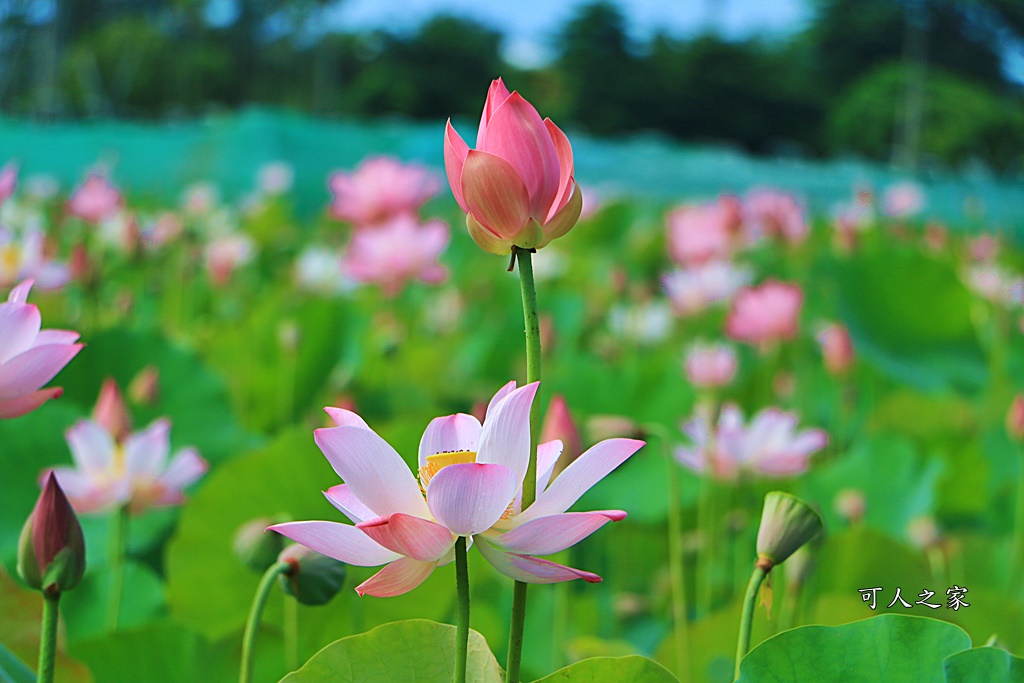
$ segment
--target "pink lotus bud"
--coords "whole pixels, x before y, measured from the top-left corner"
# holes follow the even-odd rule
[[[735,353],[732,348],[723,344],[706,345],[698,342],[687,353],[684,363],[685,370],[689,381],[697,388],[714,388],[727,385],[733,380],[737,367],[737,361]]]
[[[151,406],[159,399],[159,371],[156,367],[151,365],[143,368],[131,381],[128,386],[128,392],[129,396],[134,403],[145,406]]]
[[[1006,426],[1007,432],[1012,439],[1018,442],[1024,442],[1024,395],[1017,395],[1012,402],[1006,418]]]
[[[666,219],[668,230],[668,250],[672,259],[682,267],[696,266],[715,260],[727,260],[735,247],[735,237],[741,223],[737,199],[724,197],[718,201],[699,205],[678,207],[669,213]]]
[[[846,372],[852,364],[854,357],[854,351],[851,338],[847,330],[843,325],[836,323],[828,324],[819,334],[818,339],[821,345],[825,366],[829,373],[836,375],[840,375]]]
[[[76,515],[52,472],[47,478],[37,502],[22,531],[19,542],[17,569],[19,574],[28,586],[52,595],[74,588],[84,576],[86,560],[84,535]]]
[[[68,213],[89,223],[97,224],[106,219],[113,217],[120,209],[122,205],[122,198],[120,193],[104,176],[94,172],[75,190],[67,204]]]
[[[544,443],[554,440],[561,440],[563,447],[562,454],[556,462],[553,471],[555,477],[582,454],[583,448],[579,431],[573,419],[566,401],[562,395],[557,394],[552,397],[544,421],[540,441]]]
[[[12,196],[17,186],[18,166],[13,162],[9,162],[0,169],[0,206],[2,206],[6,200]]]
[[[932,221],[928,223],[925,228],[923,240],[926,246],[930,251],[938,253],[944,250],[948,242],[948,230],[946,226],[940,223]]]
[[[863,492],[857,489],[844,489],[838,492],[834,500],[834,507],[836,512],[843,518],[849,522],[854,523],[858,523],[863,520],[866,508],[866,502]]]
[[[415,216],[421,207],[440,190],[439,183],[433,172],[417,164],[405,164],[397,159],[382,156],[365,159],[353,173],[337,172],[330,176],[328,184],[333,196],[329,211],[333,217],[363,227],[378,225],[401,215]]]
[[[255,245],[250,237],[242,233],[237,233],[217,238],[208,244],[205,250],[205,264],[211,283],[216,287],[222,287],[227,285],[236,269],[248,263],[255,257]]]
[[[542,314],[539,319],[539,326],[541,343],[541,347],[545,355],[550,355],[554,349],[558,338],[553,317],[549,314]]]
[[[123,441],[131,431],[131,419],[120,390],[115,380],[107,377],[103,384],[96,404],[93,411],[93,421],[98,424],[117,441]]]
[[[758,287],[748,287],[739,291],[736,296],[726,322],[726,333],[734,339],[751,344],[765,344],[794,338],[798,330],[799,316],[803,300],[803,292],[799,286],[771,280]]]
[[[471,236],[482,249],[497,254],[507,254],[515,247],[530,249],[544,247],[552,240],[565,234],[576,224],[582,209],[582,195],[574,179],[573,155],[568,138],[550,119],[542,120],[535,108],[516,92],[509,93],[500,77],[490,85],[479,126],[475,149],[470,149],[448,121],[446,129],[444,154],[447,176],[456,201],[467,214],[467,226]]]

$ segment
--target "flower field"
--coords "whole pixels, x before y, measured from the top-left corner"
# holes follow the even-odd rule
[[[995,225],[979,231],[937,221],[921,184],[851,187],[848,199],[823,212],[763,177],[757,188],[697,196],[683,187],[672,201],[592,190],[574,172],[571,138],[498,80],[490,87],[479,131],[437,128],[446,170],[377,155],[323,178],[323,210],[309,220],[295,210],[292,167],[282,161],[252,169],[252,191],[237,203],[223,200],[215,177],[183,188],[174,203],[122,191],[117,167],[89,167],[73,189],[21,171],[14,159],[0,170],[0,556],[0,680],[34,681],[38,654],[55,645],[55,679],[40,665],[39,681],[367,681],[1024,681],[1024,597],[1024,250]]]

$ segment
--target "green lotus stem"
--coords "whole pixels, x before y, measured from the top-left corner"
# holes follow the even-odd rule
[[[37,678],[38,683],[53,683],[55,662],[60,592],[51,594],[43,593],[44,601]]]
[[[454,683],[466,683],[470,610],[469,578],[468,573],[467,550],[467,541],[465,536],[460,536],[457,540],[455,546],[455,554],[457,593],[456,655]]]
[[[682,512],[680,503],[679,466],[672,454],[669,442],[663,438],[662,442],[668,467],[669,505],[668,541],[671,581],[671,591],[675,641],[678,673],[684,681],[689,679],[689,665],[690,661],[687,622],[687,614],[684,577],[685,565],[682,543]]]
[[[264,574],[257,588],[250,610],[243,637],[242,650],[242,659],[239,679],[239,683],[251,683],[253,672],[254,649],[256,636],[263,611],[270,593],[278,576],[289,571],[292,566],[286,562],[278,562],[270,567]]]
[[[128,541],[129,507],[126,503],[114,513],[112,521],[112,531],[110,543],[111,553],[111,584],[107,615],[107,625],[109,630],[116,631],[119,625],[120,613],[123,594],[126,552]]]
[[[527,384],[541,380],[541,350],[538,308],[532,262],[532,250],[515,247],[513,253],[519,265],[521,295],[524,313],[527,367]],[[518,683],[519,679],[526,610],[527,584],[516,581],[514,585],[511,621],[505,683]],[[539,419],[538,402],[534,399],[530,415],[531,434],[530,459],[523,485],[522,505],[524,509],[534,502],[536,495],[536,453],[539,440]]]
[[[757,596],[762,583],[770,570],[760,559],[755,566],[749,582],[743,604],[737,648],[734,679],[738,679],[740,675],[740,667],[742,659],[750,649],[751,631]]]
[[[1011,580],[1011,592],[1020,593],[1024,587],[1024,577],[1022,573],[1024,569],[1024,449],[1018,448],[1018,477],[1015,507],[1014,536],[1013,542],[1014,558],[1013,566],[1016,570],[1010,574],[1019,578]]]
[[[290,671],[296,670],[299,666],[298,643],[298,600],[293,596],[285,594],[284,599],[283,628],[284,650],[286,668]]]

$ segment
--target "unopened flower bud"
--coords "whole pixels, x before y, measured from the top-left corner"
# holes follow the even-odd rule
[[[759,562],[766,562],[768,569],[783,562],[799,548],[813,538],[823,527],[822,520],[816,511],[796,497],[783,492],[775,491],[766,494],[756,547]]]
[[[825,366],[828,372],[833,375],[840,375],[846,372],[854,361],[854,350],[851,338],[846,328],[842,324],[834,323],[828,325],[819,333],[818,338],[822,351]]]
[[[865,498],[863,492],[857,489],[844,489],[838,492],[834,500],[834,507],[836,512],[847,521],[851,523],[859,523],[864,517],[866,506]]]
[[[102,385],[98,399],[93,411],[93,421],[100,425],[118,442],[123,441],[131,431],[131,419],[120,390],[115,380],[111,378],[107,378]]]
[[[1012,439],[1018,442],[1024,442],[1024,395],[1017,395],[1012,402],[1006,418],[1006,426],[1007,432]]]
[[[154,366],[146,366],[132,379],[128,386],[128,393],[132,401],[137,404],[145,406],[149,406],[156,402],[159,397],[159,370]]]
[[[53,473],[49,473],[37,502],[22,531],[19,541],[17,569],[23,581],[30,587],[51,595],[72,589],[80,582],[84,574],[86,560],[84,536],[79,521]]]
[[[542,443],[558,439],[563,443],[562,453],[554,467],[553,476],[556,476],[581,455],[583,449],[580,435],[564,397],[560,395],[554,395],[551,400],[543,424],[541,439]]]
[[[280,534],[264,532],[267,527],[283,520],[279,520],[268,517],[260,517],[252,520],[242,525],[235,534],[233,545],[233,549],[237,557],[249,568],[261,573],[267,570],[276,561],[284,546],[284,539]]]
[[[346,576],[346,565],[341,562],[315,552],[299,544],[292,544],[285,548],[277,560],[290,564],[290,570],[280,576],[282,588],[286,593],[293,596],[302,604],[314,606],[326,604],[340,591]]]

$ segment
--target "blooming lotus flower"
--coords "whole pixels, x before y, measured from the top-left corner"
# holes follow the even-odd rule
[[[37,306],[25,303],[33,283],[30,279],[11,290],[7,303],[0,303],[0,419],[14,418],[35,410],[46,401],[61,395],[62,389],[58,387],[42,389],[82,348],[83,344],[75,343],[79,337],[78,332],[59,330],[41,330],[41,317]]]
[[[212,284],[218,287],[225,286],[236,269],[250,262],[255,254],[255,246],[250,236],[240,233],[235,233],[216,238],[205,247],[205,265]]]
[[[743,288],[736,296],[726,322],[726,333],[734,339],[751,344],[766,344],[793,338],[797,334],[799,316],[803,300],[803,292],[799,286],[771,280],[758,287]]]
[[[674,271],[662,277],[662,283],[676,313],[682,316],[689,316],[697,314],[715,303],[728,300],[742,287],[751,281],[753,275],[749,268],[738,266],[722,261],[713,261],[694,267]]]
[[[833,323],[826,326],[818,335],[818,339],[821,345],[825,366],[830,374],[839,375],[845,372],[850,366],[854,359],[854,350],[851,338],[845,326],[837,323]]]
[[[92,419],[109,434],[119,441],[124,440],[131,432],[131,418],[118,384],[114,379],[108,377],[102,384],[99,396],[93,410]]]
[[[447,224],[439,220],[433,220],[421,225],[415,217],[408,215],[399,215],[385,223],[371,229],[365,228],[356,230],[341,261],[341,272],[345,276],[359,282],[379,284],[389,296],[397,294],[408,280],[416,279],[433,284],[443,282],[447,275],[446,269],[436,261],[449,242],[449,232]]]
[[[521,509],[522,486],[529,461],[530,440],[529,413],[538,386],[537,382],[518,389],[513,381],[498,391],[489,403],[483,425],[471,415],[459,414],[433,419],[424,432],[419,449],[419,482],[398,453],[351,411],[326,408],[338,426],[315,431],[315,441],[345,483],[328,489],[324,494],[354,525],[323,521],[291,522],[268,527],[317,552],[356,566],[386,566],[356,588],[358,593],[384,597],[404,594],[422,583],[436,567],[452,562],[457,537],[471,537],[486,559],[499,571],[515,579],[536,584],[577,579],[600,581],[596,575],[533,556],[555,553],[578,542],[608,522],[625,518],[624,511],[565,513],[582,494],[636,451],[643,443],[620,438],[603,442],[588,450],[549,485],[552,468],[561,450],[560,442],[543,443],[538,450],[537,500],[525,510]]]
[[[744,426],[742,412],[733,404],[726,404],[723,408],[713,437],[706,417],[698,416],[684,425],[683,430],[693,442],[693,447],[679,447],[676,452],[677,459],[685,466],[697,472],[709,471],[717,479],[735,480],[742,471],[772,477],[790,476],[805,472],[810,456],[827,444],[827,434],[819,429],[796,431],[798,420],[795,414],[784,412],[776,408],[766,408],[756,415],[748,426]]]
[[[417,164],[405,164],[396,159],[384,156],[367,159],[352,173],[337,172],[331,175],[328,182],[333,198],[330,208],[331,215],[338,219],[348,221],[358,226],[378,225],[400,215],[415,215],[425,202],[437,194],[441,184],[431,171]]]
[[[67,204],[67,209],[69,214],[90,223],[97,224],[116,215],[122,206],[122,198],[120,193],[102,174],[92,173],[73,193]]]
[[[718,201],[692,206],[679,207],[670,212],[667,217],[669,254],[675,262],[684,267],[701,265],[710,261],[727,260],[735,247],[736,234],[741,224],[740,204],[735,197],[723,196]]]
[[[925,204],[925,193],[919,184],[909,181],[905,181],[893,185],[886,189],[884,196],[885,211],[887,215],[898,218],[910,217],[920,212]]]
[[[24,232],[19,240],[13,232],[0,229],[0,286],[6,287],[23,280],[32,280],[42,289],[56,289],[62,287],[70,281],[70,270],[66,264],[54,261],[47,253],[44,234],[40,229],[30,228]]]
[[[0,207],[9,198],[13,195],[17,185],[18,167],[14,162],[9,162],[0,169]]]
[[[809,229],[804,208],[794,195],[768,188],[751,191],[745,198],[743,206],[744,220],[751,238],[755,239],[763,235],[784,239],[788,243],[799,244],[806,238]]]
[[[684,363],[685,370],[688,378],[695,387],[702,388],[712,388],[724,386],[730,383],[735,376],[737,365],[736,354],[732,348],[723,344],[709,344],[697,343],[687,352]]]
[[[76,467],[57,467],[52,470],[76,510],[81,513],[99,512],[128,504],[132,513],[141,513],[150,507],[182,504],[184,500],[182,489],[198,480],[207,470],[207,464],[193,448],[178,450],[168,463],[170,447],[169,435],[170,423],[165,419],[159,419],[140,432],[130,434],[122,441],[118,441],[100,425],[90,420],[82,420],[65,433]]]
[[[568,138],[550,119],[541,119],[535,108],[516,92],[509,93],[500,77],[490,85],[478,130],[475,149],[470,149],[448,120],[445,137],[445,164],[449,183],[456,201],[467,214],[467,225],[470,235],[481,248],[496,254],[508,254],[514,246],[527,249],[544,247],[552,240],[567,233],[578,221],[582,206],[582,195],[574,179],[573,155]]]

